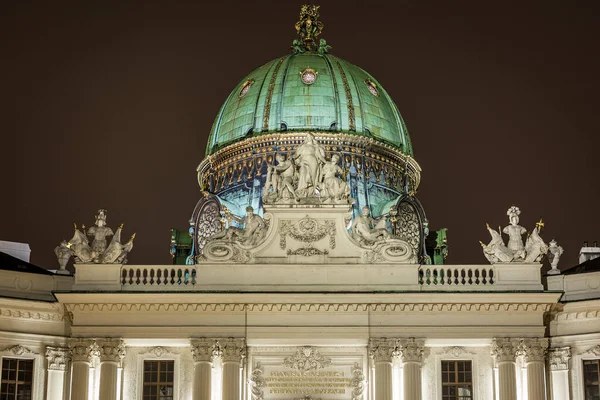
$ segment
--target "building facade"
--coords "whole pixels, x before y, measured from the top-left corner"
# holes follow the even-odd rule
[[[593,256],[563,274],[557,268],[562,249],[554,242],[544,243],[541,220],[523,240],[526,229],[519,225],[519,208],[512,205],[506,213],[510,224],[497,231],[488,227],[491,241],[483,246],[482,265],[444,265],[447,247],[445,230],[431,231],[424,209],[416,197],[421,175],[405,123],[393,101],[371,74],[329,53],[330,47],[319,35],[322,29],[317,6],[303,6],[291,52],[253,71],[237,85],[217,115],[208,142],[206,156],[197,169],[202,194],[190,218],[189,236],[174,231],[171,242],[174,265],[128,265],[127,254],[133,250],[134,237],[121,244],[121,227],[113,232],[106,224],[106,212],[100,209],[91,228],[75,228],[73,238],[56,247],[60,268],[54,274],[5,254],[0,264],[0,355],[3,359],[0,399],[159,400],[541,400],[600,399],[600,274]],[[552,268],[548,276],[541,273],[543,257],[551,259]],[[74,256],[74,275],[66,272],[66,264]]]

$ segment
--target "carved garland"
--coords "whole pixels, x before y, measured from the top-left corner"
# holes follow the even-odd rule
[[[282,220],[279,227],[280,239],[280,245],[281,249],[285,249],[287,245],[286,239],[288,235],[298,241],[311,244],[320,240],[329,234],[329,245],[330,249],[335,249],[336,245],[335,236],[336,233],[335,222],[331,220],[327,220],[320,224],[317,220],[312,218],[308,214],[305,217],[299,220]]]

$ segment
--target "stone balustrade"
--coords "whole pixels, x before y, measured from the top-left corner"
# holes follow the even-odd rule
[[[476,291],[543,290],[540,271],[541,263],[514,263],[486,265],[449,265],[387,264],[329,264],[325,267],[319,265],[264,263],[243,264],[156,265],[76,264],[74,290],[159,291],[232,290],[243,291],[249,288],[253,290],[310,291],[376,290],[439,291]]]
[[[419,284],[425,286],[431,286],[437,289],[441,286],[453,287],[454,290],[460,287],[469,286],[474,288],[483,287],[488,291],[491,286],[495,284],[495,274],[493,266],[445,266],[423,265],[419,267]]]

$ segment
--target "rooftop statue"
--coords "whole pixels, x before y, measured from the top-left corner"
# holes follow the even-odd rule
[[[526,229],[519,225],[520,208],[513,206],[508,209],[507,214],[510,224],[501,231],[509,236],[508,245],[505,245],[500,230],[496,231],[487,226],[491,236],[491,240],[487,245],[480,242],[483,249],[484,255],[492,264],[497,263],[517,262],[534,263],[541,262],[544,256],[548,251],[548,246],[539,235],[544,223],[540,220],[528,237],[526,243],[523,245],[522,235],[528,232]]]
[[[119,226],[115,233],[106,225],[106,210],[100,209],[96,216],[95,226],[88,228],[87,235],[93,237],[92,245],[90,247],[88,239],[85,233],[85,225],[82,225],[82,231],[78,229],[76,224],[74,224],[75,231],[73,237],[67,242],[63,240],[55,250],[60,266],[60,270],[64,270],[70,258],[74,256],[77,263],[99,263],[103,264],[116,263],[121,263],[123,264],[127,262],[127,255],[132,249],[135,232],[126,244],[121,244],[121,234],[123,223]],[[107,237],[113,236],[110,244],[107,244]]]
[[[564,251],[562,247],[558,245],[554,239],[549,243],[548,250],[548,257],[551,264],[551,270],[547,273],[552,275],[556,274],[560,274],[558,267],[559,260],[562,255]]]

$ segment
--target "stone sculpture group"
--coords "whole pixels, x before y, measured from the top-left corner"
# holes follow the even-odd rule
[[[328,162],[325,157],[325,149],[323,145],[318,143],[312,133],[307,133],[304,141],[296,150],[290,158],[279,152],[275,158],[277,164],[269,165],[265,185],[263,189],[263,200],[265,204],[288,204],[292,203],[307,204],[347,204],[351,201],[349,187],[345,181],[339,177],[343,174],[342,168],[338,165],[340,158],[337,154],[332,155]]]
[[[557,268],[559,258],[562,253],[562,248],[553,241],[549,247],[540,236],[540,232],[544,225],[542,220],[536,223],[535,227],[528,236],[524,244],[522,235],[528,231],[519,224],[519,216],[521,212],[518,207],[513,206],[508,209],[507,214],[509,218],[509,224],[503,229],[494,230],[487,224],[487,228],[491,236],[491,241],[487,244],[481,243],[484,255],[490,263],[505,263],[516,262],[535,263],[540,262],[547,253],[552,259],[553,269]],[[508,244],[505,244],[501,233],[507,234],[509,238]]]
[[[118,263],[125,264],[127,261],[127,255],[132,249],[135,232],[125,244],[121,244],[121,232],[124,224],[120,225],[114,233],[106,224],[106,210],[100,209],[95,218],[95,224],[86,231],[83,224],[81,230],[74,223],[74,236],[68,241],[62,241],[55,249],[55,253],[58,259],[60,269],[58,273],[66,273],[66,265],[71,257],[75,257],[75,262],[82,263],[98,263],[103,264]],[[91,247],[87,236],[93,236]],[[112,240],[108,243],[107,237],[112,236]]]

